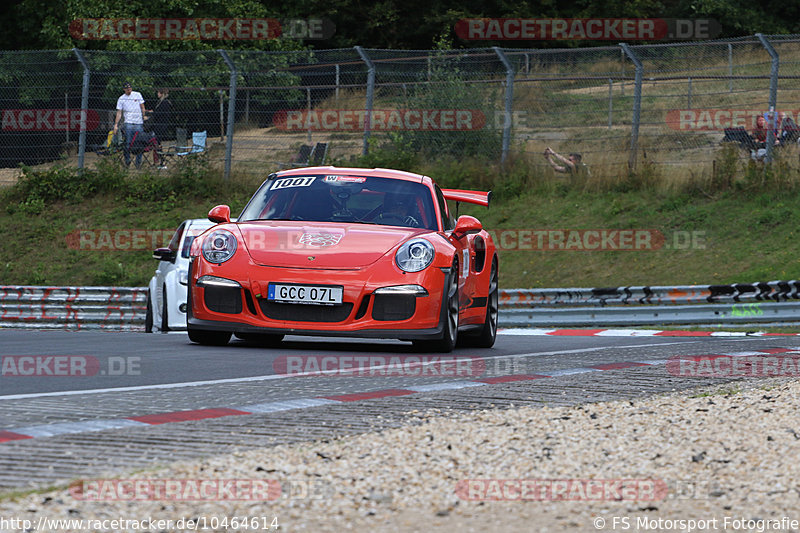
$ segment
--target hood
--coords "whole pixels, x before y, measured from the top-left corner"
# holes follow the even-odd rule
[[[430,231],[424,229],[354,224],[298,222],[288,221],[257,221],[238,224],[248,252],[255,263],[265,266],[304,268],[355,269],[367,266],[378,260],[395,247],[409,238]]]

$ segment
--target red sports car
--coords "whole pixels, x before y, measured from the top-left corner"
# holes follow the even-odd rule
[[[430,177],[397,170],[323,167],[291,169],[269,175],[235,221],[231,223],[229,206],[214,206],[208,217],[217,224],[195,240],[191,250],[187,327],[190,340],[201,344],[224,345],[232,335],[247,340],[278,343],[286,334],[408,339],[420,350],[450,352],[456,344],[490,348],[495,342],[498,318],[498,259],[495,244],[476,218],[464,215],[454,221],[446,200],[489,206],[491,192],[440,189]]]

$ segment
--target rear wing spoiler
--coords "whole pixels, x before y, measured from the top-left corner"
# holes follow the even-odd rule
[[[457,202],[464,202],[488,207],[490,203],[492,194],[491,191],[485,192],[481,191],[446,189],[442,189],[442,192],[445,199]]]

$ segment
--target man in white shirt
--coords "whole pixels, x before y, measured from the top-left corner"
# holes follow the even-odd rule
[[[125,129],[125,141],[123,145],[123,151],[126,166],[130,164],[130,149],[132,140],[136,134],[143,135],[144,131],[143,126],[145,111],[144,101],[141,93],[132,90],[131,84],[126,81],[123,85],[124,94],[119,97],[116,106],[117,111],[113,131],[115,135],[118,132],[120,120],[124,117]],[[141,152],[137,153],[135,162],[136,168],[140,168],[142,157]]]

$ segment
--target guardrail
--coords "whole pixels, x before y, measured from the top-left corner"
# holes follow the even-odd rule
[[[682,324],[800,323],[800,280],[730,285],[646,286],[599,288],[581,288],[505,289],[500,292],[500,326],[505,327],[602,326]],[[93,329],[123,331],[143,331],[146,312],[146,287],[74,287],[0,286],[0,327],[40,329]]]
[[[0,286],[0,327],[28,328],[33,329],[94,329],[119,331],[130,330],[144,330],[147,287],[52,287],[30,286]]]
[[[500,325],[506,327],[601,326],[680,324],[710,324],[775,323],[786,324],[800,322],[800,281],[793,280],[746,284],[667,286],[637,286],[602,288],[524,289],[510,289],[501,292],[501,304]]]

